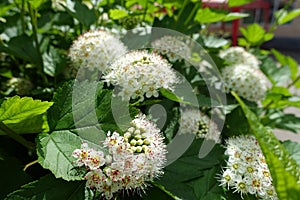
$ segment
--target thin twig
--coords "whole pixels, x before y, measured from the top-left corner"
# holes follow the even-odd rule
[[[21,136],[12,130],[8,127],[1,121],[0,122],[0,129],[5,132],[8,136],[24,146],[25,147],[31,150],[35,150],[35,144],[26,140]]]

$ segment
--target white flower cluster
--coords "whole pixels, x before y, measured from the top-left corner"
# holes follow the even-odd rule
[[[262,100],[265,96],[266,92],[268,88],[268,84],[266,76],[258,69],[254,68],[251,68],[250,66],[242,64],[236,64],[238,65],[229,66],[225,67],[222,71],[221,74],[224,81],[224,86],[227,93],[231,90],[235,92],[240,96],[250,101],[258,101]]]
[[[177,36],[170,36],[166,35],[168,36],[164,36],[161,38],[157,39],[151,43],[151,46],[154,48],[154,52],[156,52],[166,56],[169,60],[171,62],[173,62],[185,60],[190,58],[191,56],[191,51],[188,45],[183,40],[183,39]]]
[[[159,94],[159,89],[163,88],[171,90],[173,89],[174,84],[178,82],[178,78],[168,62],[160,56],[154,53],[149,53],[145,51],[133,51],[121,57],[111,64],[111,70],[108,74],[103,77],[108,84],[117,85],[121,87],[118,94],[124,100],[139,98],[143,99],[144,95],[148,98],[152,96],[157,97]]]
[[[76,68],[84,67],[91,70],[97,69],[103,73],[107,71],[110,62],[111,62],[118,57],[126,53],[127,49],[121,41],[115,36],[111,33],[107,31],[101,30],[90,31],[85,33],[77,38],[73,43],[69,51],[69,56],[71,61]]]
[[[197,139],[198,138],[204,138],[210,140],[212,140],[219,144],[220,140],[220,134],[221,134],[216,123],[214,122],[207,116],[201,112],[196,108],[190,108],[188,109],[183,109],[181,114],[180,125],[180,134],[195,134]]]
[[[226,148],[225,155],[229,156],[226,167],[224,168],[222,173],[220,177],[220,181],[222,186],[227,186],[227,188],[233,188],[235,193],[236,192],[240,193],[242,198],[244,197],[242,195],[248,193],[254,195],[259,199],[272,200],[278,200],[277,194],[274,187],[272,183],[272,178],[263,154],[259,145],[255,137],[251,136],[240,136],[238,137],[229,138],[226,143]]]
[[[104,150],[97,150],[89,148],[86,142],[82,144],[81,149],[77,149],[73,152],[73,156],[77,159],[75,163],[78,167],[84,166],[87,170],[85,177],[86,181],[86,187],[96,190],[101,193],[104,198],[109,199],[113,198],[113,194],[121,190],[126,190],[143,189],[146,185],[145,181],[150,181],[163,174],[162,168],[163,168],[166,161],[166,146],[163,142],[163,138],[155,124],[146,119],[144,115],[138,115],[131,123],[131,127],[125,132],[123,137],[118,132],[108,133],[107,137],[104,142]]]
[[[260,61],[252,54],[246,51],[244,48],[240,47],[230,47],[230,48],[220,51],[219,56],[226,61],[227,65],[229,65],[242,64],[247,65],[253,68],[259,68]]]

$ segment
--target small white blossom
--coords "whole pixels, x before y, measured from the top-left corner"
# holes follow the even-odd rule
[[[87,171],[84,177],[87,181],[85,186],[91,189],[96,190],[101,193],[101,196],[107,199],[111,199],[115,193],[121,190],[129,190],[144,189],[146,186],[146,181],[151,181],[163,173],[162,169],[166,161],[166,146],[163,142],[163,138],[155,124],[151,122],[143,115],[139,115],[131,122],[130,126],[123,136],[116,132],[111,133],[109,132],[103,144],[103,148],[107,150],[105,156],[104,151],[97,151],[88,147],[87,143],[83,143],[80,149],[74,149],[73,156],[78,159],[74,162],[77,167],[85,166]]]
[[[151,43],[152,46],[154,50],[154,52],[156,52],[166,56],[169,60],[170,62],[174,62],[179,61],[186,60],[190,59],[191,55],[191,50],[187,44],[188,43],[184,42],[182,38],[177,36],[172,36],[166,35],[168,36],[164,36],[161,38],[157,39]]]
[[[225,67],[222,71],[221,74],[224,81],[224,86],[226,91],[228,92],[231,90],[235,92],[240,96],[250,101],[258,101],[262,100],[265,96],[266,92],[268,88],[268,84],[266,76],[258,69],[252,68],[249,66],[242,64],[236,64],[238,65],[229,66]]]
[[[180,134],[195,134],[197,139],[198,138],[203,138],[215,141],[217,143],[221,142],[220,141],[220,131],[219,131],[216,123],[214,122],[207,116],[201,112],[196,108],[190,108],[186,109],[183,109],[181,114],[180,127]]]
[[[171,65],[164,59],[160,56],[154,53],[148,53],[145,51],[133,51],[121,57],[114,62],[110,67],[112,70],[108,74],[104,76],[104,80],[109,84],[121,86],[120,91],[118,94],[124,100],[139,98],[143,99],[145,95],[148,98],[153,96],[158,97],[160,88],[163,88],[171,90],[173,89],[174,84],[178,82],[178,79],[173,69],[171,69]]]
[[[248,193],[254,195],[260,199],[267,199],[278,200],[276,192],[272,182],[272,178],[264,157],[260,147],[255,137],[251,136],[241,136],[237,137],[229,138],[226,142],[226,149],[225,154],[229,157],[227,162],[227,166],[223,170],[220,176],[220,185],[223,186],[234,189],[234,192],[239,192],[243,199],[243,195]]]
[[[75,67],[78,68],[83,67],[92,70],[96,69],[104,73],[108,70],[109,64],[113,61],[118,57],[126,53],[126,48],[122,42],[114,35],[108,31],[100,30],[90,31],[85,33],[77,38],[73,43],[69,51],[69,55],[70,59]]]
[[[260,61],[252,54],[248,52],[242,47],[230,47],[230,48],[220,51],[219,56],[226,61],[226,64],[231,66],[232,65],[241,64],[251,66],[249,67],[254,68],[258,69],[260,64]]]

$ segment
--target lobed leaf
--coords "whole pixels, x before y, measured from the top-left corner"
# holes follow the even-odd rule
[[[2,103],[0,107],[0,119],[4,124],[15,132],[20,134],[25,133],[37,133],[48,129],[46,119],[44,115],[45,113],[53,103],[45,101],[38,100],[34,100],[30,97],[26,97],[20,98],[18,95],[13,97],[9,98]],[[0,134],[6,134],[2,132],[4,131],[0,131]]]

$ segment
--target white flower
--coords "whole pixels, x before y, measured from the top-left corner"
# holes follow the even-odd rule
[[[236,192],[240,193],[242,198],[244,194],[248,193],[254,195],[260,199],[270,199],[277,200],[278,198],[274,187],[272,183],[272,178],[264,157],[257,141],[254,136],[241,136],[237,137],[229,138],[226,142],[226,149],[225,154],[229,157],[227,162],[227,166],[223,169],[219,180],[221,186],[227,186],[227,188],[232,188]]]
[[[251,68],[255,68],[258,69],[260,64],[260,61],[252,54],[246,51],[244,48],[240,47],[230,47],[230,48],[220,51],[219,56],[223,59],[225,60],[227,65],[231,65],[242,64],[250,66]]]
[[[139,115],[131,122],[130,126],[123,136],[116,132],[108,133],[103,145],[106,150],[107,155],[104,154],[104,151],[97,151],[88,147],[86,143],[82,144],[81,149],[74,150],[73,155],[76,158],[75,165],[79,167],[85,166],[87,171],[86,175],[83,177],[87,180],[86,187],[98,191],[104,198],[109,199],[113,198],[113,194],[121,190],[128,190],[143,189],[146,185],[145,181],[151,181],[163,173],[162,169],[166,161],[166,146],[163,142],[163,138],[155,124],[151,122],[143,115]]]
[[[122,42],[114,35],[108,31],[100,30],[96,30],[94,31],[90,31],[85,33],[77,38],[73,43],[69,51],[69,57],[73,64],[76,68],[84,67],[88,69],[92,70],[96,69],[104,73],[109,69],[109,63],[113,61],[118,57],[126,53],[126,48]]]
[[[222,71],[221,74],[224,81],[224,85],[227,92],[231,90],[235,92],[240,96],[250,101],[258,101],[262,100],[265,96],[268,86],[268,84],[266,76],[258,69],[252,68],[249,66],[241,64],[236,64],[238,65],[229,66],[225,67]]]
[[[216,123],[214,122],[207,116],[201,112],[196,108],[190,108],[186,109],[183,109],[181,114],[180,125],[180,134],[195,134],[197,138],[203,138],[215,141],[217,143],[221,142],[220,141],[220,131],[219,131]]]
[[[171,69],[171,65],[164,59],[163,59],[158,55],[154,53],[148,53],[145,51],[133,51],[121,57],[111,64],[110,68],[112,69],[105,77],[104,75],[104,80],[109,84],[117,85],[121,87],[118,94],[124,100],[139,98],[143,99],[144,95],[148,98],[152,96],[157,97],[159,94],[159,89],[162,88],[172,90],[174,85],[178,80],[174,70]]]
[[[157,39],[151,43],[152,47],[154,48],[154,52],[156,52],[166,56],[169,60],[170,62],[174,62],[179,61],[186,60],[190,59],[191,55],[191,50],[187,44],[188,43],[184,42],[182,38],[177,36],[170,36],[166,35],[168,36],[164,36],[161,38]]]

